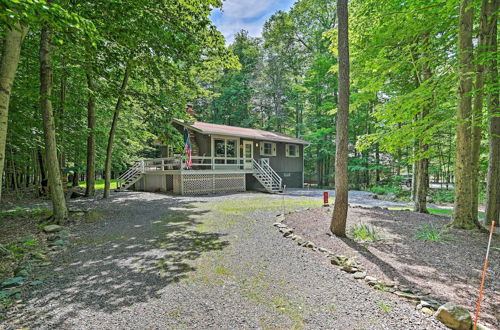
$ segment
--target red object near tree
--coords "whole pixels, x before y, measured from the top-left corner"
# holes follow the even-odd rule
[[[324,191],[323,194],[324,206],[328,206],[329,205],[328,198],[328,191]]]

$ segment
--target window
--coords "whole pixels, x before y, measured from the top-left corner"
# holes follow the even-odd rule
[[[260,147],[260,155],[263,156],[276,156],[276,144],[271,142],[261,142]]]
[[[237,152],[238,140],[234,139],[224,138],[213,138],[213,150],[215,158],[215,164],[236,164]]]
[[[290,144],[286,144],[286,157],[299,157],[299,149],[298,145]]]

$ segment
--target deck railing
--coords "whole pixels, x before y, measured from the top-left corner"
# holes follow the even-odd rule
[[[190,169],[195,170],[252,170],[252,159],[244,158],[216,157],[198,156],[192,156],[192,163]],[[144,172],[175,170],[187,170],[186,161],[188,160],[184,157],[178,156],[180,157],[174,157],[150,159],[144,160]]]

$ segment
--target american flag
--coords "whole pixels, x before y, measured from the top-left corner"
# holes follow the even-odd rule
[[[190,168],[192,164],[192,158],[191,156],[192,148],[189,133],[190,132],[186,129],[185,128],[184,133],[185,146],[184,149],[185,151],[187,156],[186,165],[186,169],[190,169]]]

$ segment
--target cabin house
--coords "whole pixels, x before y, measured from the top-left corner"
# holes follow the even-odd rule
[[[118,190],[132,189],[143,191],[152,191],[169,192],[182,195],[209,194],[227,192],[236,192],[250,190],[262,190],[271,193],[281,192],[286,187],[303,187],[304,179],[304,149],[309,143],[303,140],[278,133],[255,129],[175,119],[172,124],[190,140],[190,162],[186,152],[179,154],[173,154],[170,146],[162,146],[161,158],[143,160],[138,162],[120,177],[120,186]]]

